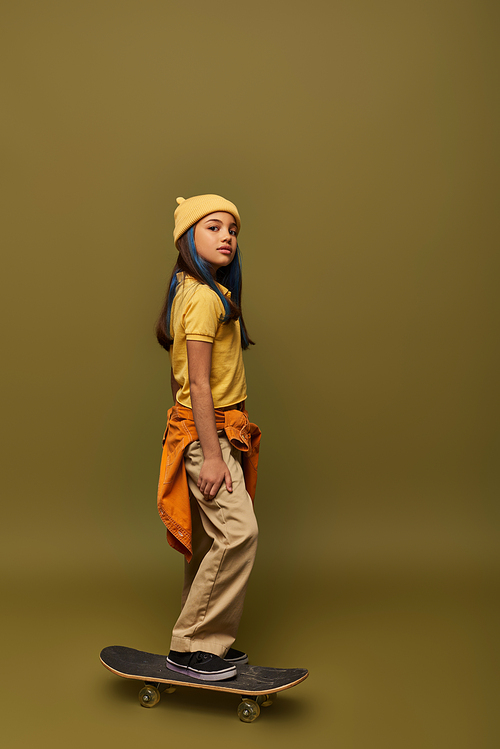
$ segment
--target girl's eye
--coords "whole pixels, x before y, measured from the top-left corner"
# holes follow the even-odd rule
[[[208,229],[210,230],[214,230],[212,231],[218,230],[218,226],[214,226],[216,225],[212,226],[209,226]]]
[[[235,236],[237,236],[237,231],[235,230],[230,230],[230,234],[231,234]]]

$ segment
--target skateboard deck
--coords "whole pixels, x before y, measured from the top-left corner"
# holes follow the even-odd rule
[[[166,665],[166,655],[158,655],[121,646],[112,646],[102,649],[100,656],[101,663],[110,671],[125,678],[142,680],[146,683],[139,693],[139,701],[143,707],[152,707],[159,702],[161,692],[173,692],[177,686],[190,687],[237,694],[243,697],[238,709],[238,717],[244,722],[253,722],[260,713],[260,707],[270,705],[277,693],[293,687],[306,679],[308,675],[308,669],[284,669],[247,665],[237,665],[237,677],[222,681],[208,682],[169,670]]]

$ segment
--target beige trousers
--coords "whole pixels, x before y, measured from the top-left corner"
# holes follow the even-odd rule
[[[214,500],[205,500],[196,485],[203,462],[203,452],[199,441],[192,442],[185,450],[184,457],[190,492],[191,503],[193,556],[190,563],[185,562],[185,571],[181,613],[173,629],[171,649],[180,652],[205,651],[223,657],[235,639],[242,613],[245,594],[249,576],[253,566],[257,545],[258,531],[252,500],[246,491],[239,451],[232,447],[224,432],[218,432],[223,458],[230,471],[234,490],[229,494],[224,481]]]

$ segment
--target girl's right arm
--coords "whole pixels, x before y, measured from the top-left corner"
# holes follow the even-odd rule
[[[187,341],[188,369],[193,416],[205,459],[198,480],[198,487],[206,499],[213,499],[224,481],[229,492],[232,492],[232,483],[229,469],[223,459],[216,427],[214,408],[210,385],[210,379],[212,348],[212,344],[204,341]]]

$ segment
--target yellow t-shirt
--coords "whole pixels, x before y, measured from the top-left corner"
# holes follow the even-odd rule
[[[191,404],[186,341],[191,340],[205,341],[213,344],[210,381],[212,396],[215,408],[233,405],[245,399],[247,395],[245,374],[242,353],[239,321],[232,320],[225,324],[220,323],[220,318],[224,313],[224,308],[216,292],[189,276],[180,274],[181,281],[174,299],[171,312],[171,334],[173,338],[170,354],[174,378],[180,386],[176,398],[179,403],[190,408]],[[226,295],[230,295],[229,291],[219,283],[220,290]]]

